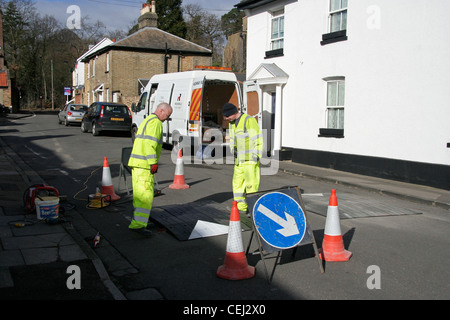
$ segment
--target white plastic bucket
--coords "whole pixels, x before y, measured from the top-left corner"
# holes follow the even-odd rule
[[[41,197],[41,199],[35,199],[35,204],[37,216],[37,219],[41,220],[44,219],[56,219],[58,218],[59,210],[59,197],[52,197],[48,196],[50,197]]]

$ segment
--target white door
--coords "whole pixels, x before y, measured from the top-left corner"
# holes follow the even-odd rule
[[[116,103],[119,101],[119,92],[113,92],[113,102]]]
[[[270,127],[270,118],[265,110],[264,105],[264,94],[257,82],[253,80],[245,81],[243,85],[243,112],[256,118],[263,133],[264,147],[263,152],[270,149],[271,144]]]
[[[262,95],[261,89],[258,84],[254,81],[245,81],[243,84],[243,107],[242,112],[254,117],[257,119],[259,126],[262,127]]]

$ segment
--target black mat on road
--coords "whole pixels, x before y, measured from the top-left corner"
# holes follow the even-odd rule
[[[390,216],[405,215],[420,214],[422,213],[407,208],[403,208],[393,205],[381,202],[374,199],[346,193],[338,193],[337,195],[339,215],[341,219],[348,219],[368,217]],[[330,194],[303,194],[302,197],[307,211],[315,213],[323,216],[327,215],[328,206],[330,197]]]

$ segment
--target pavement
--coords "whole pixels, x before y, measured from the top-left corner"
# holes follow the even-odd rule
[[[160,300],[164,298],[155,291],[122,293],[111,279],[103,263],[94,249],[94,239],[86,238],[85,234],[95,234],[95,230],[75,210],[71,210],[70,217],[61,214],[58,222],[54,223],[38,220],[35,212],[26,212],[24,202],[24,193],[32,184],[44,184],[43,179],[33,170],[4,142],[0,135],[0,300],[135,300],[146,299]],[[360,175],[284,161],[279,161],[279,170],[293,175],[359,188],[450,210],[450,191],[424,186]],[[9,114],[5,117],[0,118],[0,126],[9,120],[29,116],[25,114]],[[76,265],[83,270],[82,290],[77,289],[78,275]],[[60,204],[64,206],[64,197]]]
[[[31,185],[47,183],[33,170],[10,148],[3,141],[0,137],[0,291],[0,300],[126,300],[125,296],[117,288],[110,278],[102,262],[93,249],[94,244],[93,239],[86,239],[82,235],[89,227],[75,211],[71,212],[70,219],[60,213],[58,223],[53,223],[42,220],[38,220],[36,212],[28,212],[25,207],[24,200],[24,193]],[[10,119],[18,119],[29,116],[29,112],[19,114],[8,114],[6,118],[0,117],[0,126]],[[73,270],[71,266],[78,266],[83,272],[83,281],[79,281],[82,286],[80,291],[77,287],[77,270]],[[64,206],[63,199],[59,203]],[[92,234],[95,230],[87,230]],[[76,224],[78,229],[74,228]]]

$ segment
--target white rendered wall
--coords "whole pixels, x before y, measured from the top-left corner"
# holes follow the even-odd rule
[[[265,51],[269,50],[270,16],[267,12],[268,6],[255,9],[248,18],[247,75],[251,74],[261,63],[275,63],[290,76],[283,90],[282,146],[295,148],[396,159],[438,164],[450,165],[450,148],[446,147],[450,139],[450,32],[450,20],[446,16],[450,10],[450,0],[349,0],[347,32],[348,40],[321,46],[322,34],[327,33],[327,16],[328,0],[305,0],[285,3],[285,40],[283,56],[264,60]],[[344,76],[346,85],[344,139],[318,137],[319,128],[325,128],[326,83],[322,79],[331,76]],[[277,6],[284,1],[276,1]]]

